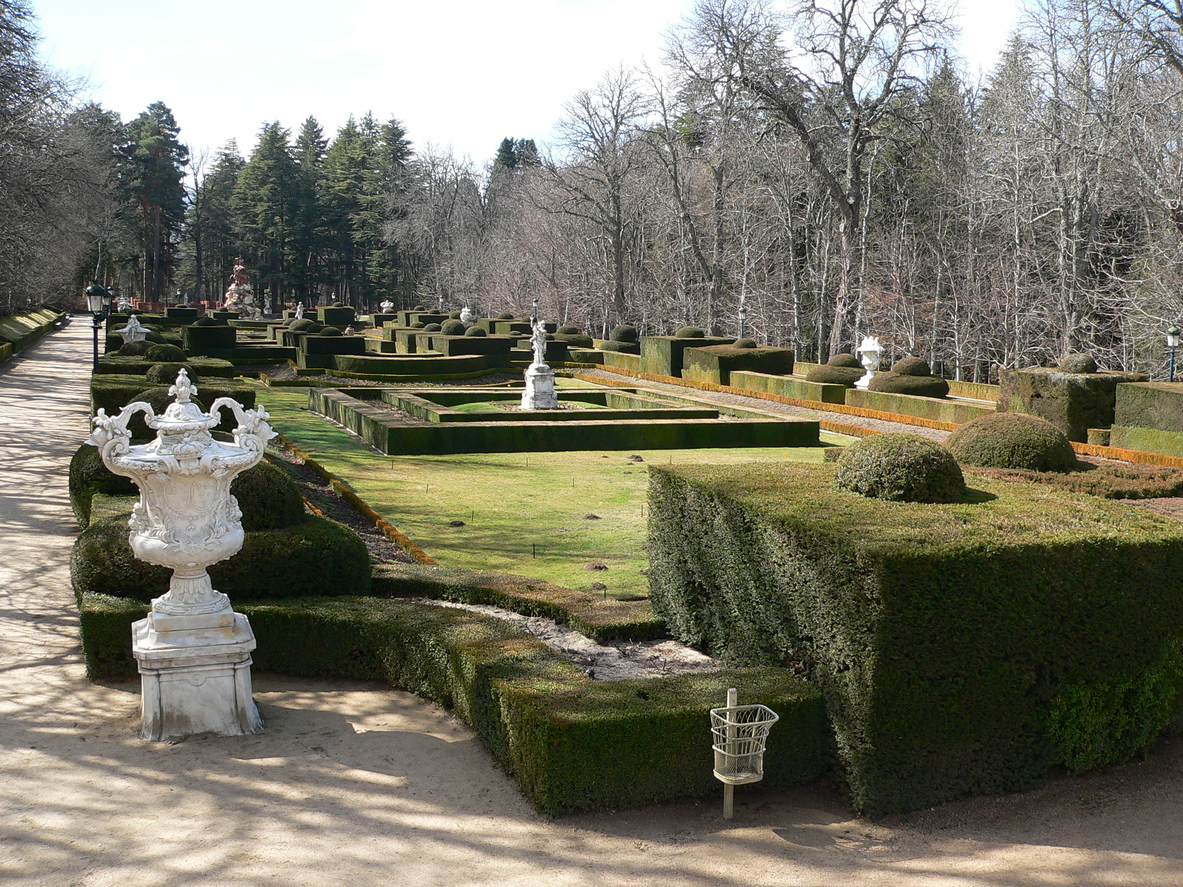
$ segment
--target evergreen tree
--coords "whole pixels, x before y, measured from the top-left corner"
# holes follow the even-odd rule
[[[289,144],[290,133],[277,122],[264,125],[255,149],[239,176],[232,200],[232,207],[248,258],[257,272],[260,290],[270,290],[275,305],[283,304],[292,284],[292,270],[299,172]]]
[[[297,299],[310,304],[314,293],[332,281],[326,269],[327,233],[325,222],[322,189],[323,168],[326,154],[327,141],[317,120],[311,116],[305,120],[297,137],[293,153],[297,168],[296,200],[292,251],[296,261],[293,268],[293,283]]]
[[[161,102],[155,102],[125,128],[125,143],[117,148],[120,187],[128,206],[129,221],[141,246],[144,296],[150,301],[162,301],[172,272],[174,239],[183,221],[185,204],[184,167],[188,159],[188,149],[178,140],[179,128],[170,110]]]

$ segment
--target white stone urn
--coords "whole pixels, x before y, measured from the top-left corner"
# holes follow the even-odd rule
[[[138,558],[173,570],[168,592],[153,601],[149,616],[133,625],[133,652],[139,664],[143,688],[143,737],[153,741],[206,732],[234,735],[258,731],[263,726],[251,696],[250,667],[255,640],[246,616],[234,612],[226,595],[214,590],[206,568],[239,552],[244,540],[240,509],[229,488],[235,476],[260,462],[268,440],[274,436],[265,409],[247,410],[230,398],[217,398],[206,414],[191,399],[197,392],[182,368],[169,392],[177,398],[160,417],[144,402],[131,403],[111,418],[100,408],[89,441],[97,447],[105,465],[114,473],[133,479],[142,493],[129,522],[129,544]],[[127,424],[136,413],[144,413],[149,427],[158,433],[155,441],[132,446]],[[223,409],[229,409],[238,421],[231,444],[214,440],[210,430],[220,423]]]
[[[866,390],[875,373],[879,369],[882,350],[878,337],[868,336],[863,339],[861,344],[857,350],[862,356],[860,361],[866,373],[856,381],[855,388]]]

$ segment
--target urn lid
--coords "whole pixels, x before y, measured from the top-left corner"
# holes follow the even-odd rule
[[[192,402],[191,397],[197,394],[198,389],[189,380],[186,369],[182,367],[179,371],[176,381],[169,389],[169,394],[175,396],[175,401],[168,406],[163,415],[148,419],[149,427],[165,435],[212,429],[220,422],[219,416],[203,413],[198,404]]]

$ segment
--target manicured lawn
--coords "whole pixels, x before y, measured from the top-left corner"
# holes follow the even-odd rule
[[[596,592],[622,599],[648,596],[646,537],[647,464],[691,464],[822,460],[822,448],[784,449],[641,450],[636,452],[581,452],[395,457],[378,455],[347,432],[307,410],[307,390],[259,387],[258,400],[271,413],[273,426],[355,490],[359,496],[441,564],[472,569],[487,569],[542,579],[568,587],[588,590],[594,582],[606,586]],[[823,434],[828,444],[841,440]]]

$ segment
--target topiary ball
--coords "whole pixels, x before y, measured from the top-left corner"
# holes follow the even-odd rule
[[[1098,369],[1098,365],[1092,355],[1088,354],[1073,354],[1067,356],[1059,362],[1057,369],[1065,373],[1078,374],[1089,374],[1096,373]]]
[[[185,369],[190,382],[196,384],[198,380],[198,374],[191,366],[177,362],[163,362],[155,364],[149,368],[145,374],[146,381],[159,385],[170,385],[174,384],[180,370]]]
[[[152,343],[145,340],[125,343],[118,349],[118,354],[124,356],[145,356],[150,348],[157,347],[155,343]]]
[[[175,345],[165,344],[155,344],[144,353],[145,358],[155,363],[172,362],[182,362],[186,360],[187,356],[183,350]]]
[[[487,337],[487,331],[480,327],[473,326],[465,330],[464,335],[468,337]]]
[[[339,337],[343,335],[342,330],[334,326],[324,326],[318,334],[319,336]]]
[[[636,328],[630,324],[620,324],[612,329],[610,336],[610,341],[623,342],[638,342],[638,334]]]
[[[461,316],[461,310],[456,310],[449,313],[449,319],[459,320]]]
[[[430,323],[423,327],[424,331],[431,332],[437,332],[441,331],[441,325],[437,323]]]
[[[886,433],[863,439],[847,448],[838,461],[834,479],[835,488],[868,497],[892,501],[939,503],[957,501],[966,489],[963,474],[952,453],[941,445],[919,435],[903,433]]]
[[[705,332],[701,329],[693,327],[682,327],[675,334],[675,338],[705,338]]]
[[[298,319],[292,321],[290,328],[293,332],[308,332],[310,328],[317,324],[311,319],[306,317]]]
[[[165,338],[160,332],[152,330],[146,333],[144,342],[145,341],[152,344],[167,344],[167,340]]]
[[[426,310],[423,304],[417,304],[410,310],[418,312],[422,312]]]
[[[877,373],[873,376],[868,385],[868,390],[887,393],[904,394],[915,396],[941,398],[947,397],[949,390],[948,382],[941,377],[903,374],[896,373],[893,369],[891,372]]]
[[[865,373],[861,367],[839,366],[825,364],[813,368],[806,374],[806,381],[823,384],[838,384],[852,389],[855,384]]]
[[[306,514],[303,500],[298,488],[285,472],[265,460],[236,476],[231,485],[230,491],[235,497],[242,515],[243,529],[247,532],[276,529],[298,524],[305,520]]]
[[[422,330],[426,329],[426,325],[421,321],[416,321],[411,324],[411,329],[417,329]]]
[[[71,506],[79,525],[84,529],[89,525],[92,499],[95,493],[130,496],[138,494],[138,487],[131,479],[112,473],[104,464],[96,447],[89,444],[82,444],[75,453],[70,462],[68,477],[68,487]]]
[[[743,338],[735,340],[733,347],[748,349],[753,349],[758,347],[755,340],[748,338]]]
[[[563,325],[557,328],[557,334],[562,335],[578,335],[582,332],[579,327],[571,325]]]
[[[514,320],[514,315],[509,312],[502,312],[497,315],[496,319],[501,320]]]
[[[334,301],[330,307],[337,308],[346,307],[339,301]]]
[[[219,319],[207,314],[195,321],[193,325],[205,327],[210,326],[225,326],[229,324],[223,319]]]
[[[462,321],[455,319],[449,319],[440,326],[441,331],[444,335],[455,336],[459,336],[464,334],[466,328]]]
[[[933,375],[927,361],[922,358],[913,356],[901,358],[891,368],[891,372],[903,376],[918,376],[929,377]]]
[[[863,369],[860,361],[852,354],[848,352],[843,352],[834,355],[827,361],[826,366],[837,367],[843,367]]]
[[[1076,462],[1075,453],[1067,436],[1052,424],[1040,418],[1020,413],[994,413],[974,420],[963,425],[951,434],[946,445],[960,463],[967,465],[1046,472],[1066,472],[1072,470]]]

